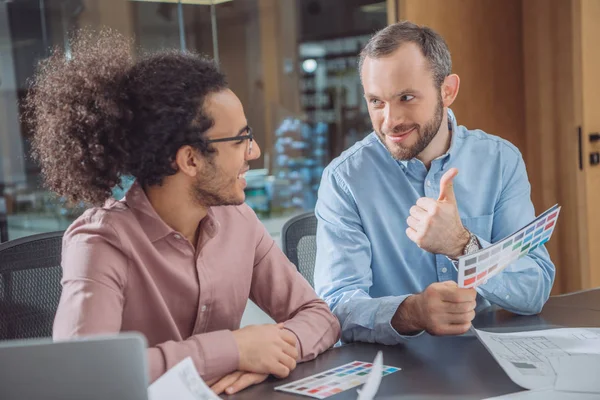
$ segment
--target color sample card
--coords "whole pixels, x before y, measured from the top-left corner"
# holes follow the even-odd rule
[[[560,207],[555,205],[542,214],[529,224],[501,241],[470,255],[459,258],[458,275],[458,283],[459,287],[467,288],[476,287],[484,283],[512,263],[528,254],[549,241],[554,230],[560,211]]]
[[[345,365],[325,371],[321,373],[284,385],[275,388],[275,390],[322,399],[326,398],[347,390],[361,385],[365,383],[374,364],[359,361],[355,361]],[[399,368],[387,366],[383,366],[382,377],[401,370]]]

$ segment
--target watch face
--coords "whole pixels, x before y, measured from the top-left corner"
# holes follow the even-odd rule
[[[465,249],[465,254],[467,255],[475,252],[479,250],[479,247],[477,239],[472,233],[469,241]]]
[[[470,254],[476,252],[478,250],[478,246],[474,243],[469,243],[469,245],[467,247],[467,253]]]

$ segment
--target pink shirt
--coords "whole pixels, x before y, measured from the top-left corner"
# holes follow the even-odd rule
[[[206,380],[220,377],[237,369],[240,356],[231,331],[238,329],[248,298],[253,301],[277,322],[285,322],[285,327],[297,335],[301,362],[312,359],[335,343],[341,334],[339,322],[276,245],[254,213],[247,205],[211,208],[201,224],[197,250],[181,235],[164,223],[155,211],[140,186],[135,183],[122,201],[109,200],[104,207],[88,210],[69,227],[64,236],[62,259],[62,295],[54,323],[53,338],[61,339],[90,334],[136,331],[143,333],[147,339],[151,382],[187,356],[191,356],[201,376]]]

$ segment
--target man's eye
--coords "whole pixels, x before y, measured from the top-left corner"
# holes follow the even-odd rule
[[[401,97],[401,101],[409,101],[415,98],[415,96],[411,95],[404,95],[402,96]]]

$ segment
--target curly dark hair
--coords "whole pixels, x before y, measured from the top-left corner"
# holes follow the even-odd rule
[[[119,184],[122,175],[132,175],[141,185],[160,185],[165,177],[178,172],[172,167],[178,148],[190,144],[206,157],[213,157],[215,150],[206,141],[203,134],[215,123],[203,108],[205,96],[227,89],[227,81],[213,61],[192,53],[177,51],[167,51],[143,55],[134,62],[132,42],[114,31],[106,29],[99,32],[79,31],[72,39],[70,58],[60,49],[54,50],[51,56],[41,62],[31,82],[31,88],[25,102],[25,117],[33,130],[33,156],[39,163],[47,187],[74,203],[82,202],[99,205],[111,196],[112,189]]]

